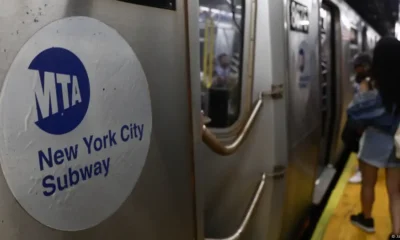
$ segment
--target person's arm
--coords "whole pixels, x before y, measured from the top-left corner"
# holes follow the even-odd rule
[[[348,115],[354,119],[370,119],[378,117],[385,113],[385,110],[382,104],[382,102],[378,92],[376,91],[361,91],[355,95],[347,110]]]

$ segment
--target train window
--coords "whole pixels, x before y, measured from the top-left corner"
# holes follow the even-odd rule
[[[172,10],[176,10],[176,0],[120,0],[118,1],[126,2],[130,3],[143,5],[153,7],[162,8]]]
[[[350,43],[353,44],[357,45],[358,43],[358,32],[355,28],[351,28],[350,35]]]
[[[206,123],[208,127],[215,128],[227,128],[237,121],[240,114],[241,94],[242,58],[244,19],[244,9],[243,5],[245,0],[225,0],[221,1],[199,0],[200,4],[199,20],[200,34],[200,57],[201,97],[202,111],[209,121]]]

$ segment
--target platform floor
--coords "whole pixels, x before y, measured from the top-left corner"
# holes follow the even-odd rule
[[[359,198],[360,194],[360,184],[348,184],[348,180],[354,173],[357,166],[357,160],[356,155],[352,155],[347,164],[335,188],[319,221],[311,240],[387,240],[391,230],[390,224],[391,226],[388,207],[388,199],[385,184],[385,175],[384,170],[380,170],[379,173],[378,182],[375,191],[376,198],[373,210],[373,215],[375,222],[376,233],[372,234],[365,233],[352,225],[349,220],[351,214],[359,213],[361,209],[361,206]]]

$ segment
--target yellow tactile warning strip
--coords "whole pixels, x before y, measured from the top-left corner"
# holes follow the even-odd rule
[[[357,162],[356,155],[352,155],[343,172],[338,182],[318,223],[312,238],[312,240],[386,240],[391,229],[391,225],[388,207],[388,199],[386,190],[384,170],[379,170],[378,182],[375,189],[375,202],[373,211],[373,215],[375,222],[376,233],[372,234],[365,233],[352,225],[349,220],[351,214],[357,213],[361,211],[360,196],[360,184],[349,184],[348,180],[354,172]]]

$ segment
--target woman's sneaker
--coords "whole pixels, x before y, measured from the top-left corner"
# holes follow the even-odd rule
[[[360,171],[357,171],[349,180],[350,183],[357,184],[362,182],[362,176]]]
[[[365,218],[363,214],[361,213],[360,213],[356,215],[353,215],[350,217],[351,223],[363,230],[369,233],[371,233],[375,232],[374,224],[374,220],[371,218]]]

